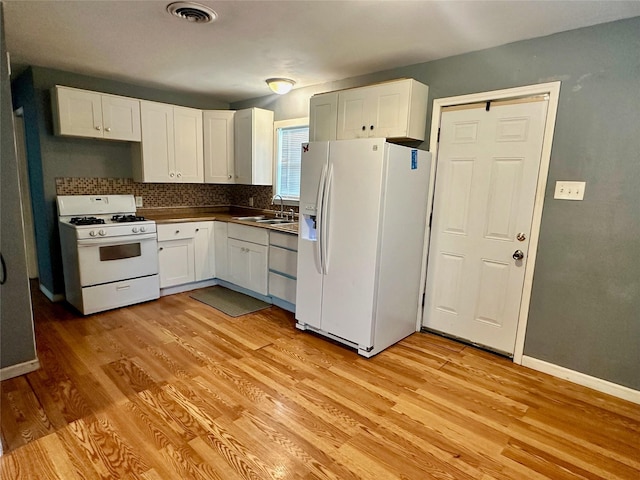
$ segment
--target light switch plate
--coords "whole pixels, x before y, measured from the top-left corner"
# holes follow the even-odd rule
[[[143,197],[141,196],[135,196],[135,205],[137,208],[142,207],[143,207]]]
[[[584,196],[584,192],[586,187],[586,182],[564,181],[557,181],[556,184],[554,196],[554,199],[575,200],[583,200]]]

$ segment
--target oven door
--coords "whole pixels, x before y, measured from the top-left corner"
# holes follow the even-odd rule
[[[112,238],[95,238],[78,240],[78,251],[80,282],[82,287],[97,285],[117,281],[142,277],[158,273],[158,263],[157,238],[155,233]]]

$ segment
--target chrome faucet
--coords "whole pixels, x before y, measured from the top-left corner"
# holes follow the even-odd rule
[[[280,213],[279,216],[277,211],[276,213],[276,218],[281,217],[279,218],[284,218],[284,210],[283,199],[281,195],[277,194],[278,195],[274,195],[272,199],[272,205],[276,204],[275,203],[276,197],[279,197],[280,199]]]

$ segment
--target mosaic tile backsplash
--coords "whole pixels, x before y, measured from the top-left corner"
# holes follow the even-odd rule
[[[56,195],[88,195],[129,194],[142,197],[144,208],[191,207],[216,206],[225,205],[250,206],[250,198],[253,198],[253,207],[260,209],[274,209],[271,202],[272,196],[272,186],[211,184],[186,183],[182,184],[156,183],[138,183],[129,178],[89,178],[61,177],[56,179]]]

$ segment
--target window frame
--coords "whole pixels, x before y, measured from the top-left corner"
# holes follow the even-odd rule
[[[274,150],[273,175],[272,198],[276,195],[278,195],[279,163],[279,130],[284,128],[299,127],[309,127],[309,117],[301,117],[299,118],[275,121],[274,122]],[[299,206],[299,198],[296,200],[283,198],[283,204],[290,206]],[[280,203],[279,198],[276,202],[279,206]]]

